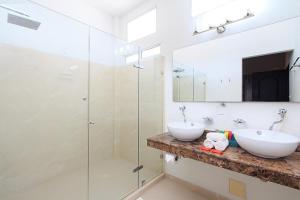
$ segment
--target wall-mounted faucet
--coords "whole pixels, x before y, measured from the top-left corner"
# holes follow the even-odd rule
[[[274,123],[270,126],[269,130],[273,130],[275,125],[283,122],[287,113],[287,110],[285,109],[280,109],[278,113],[280,116],[280,120],[273,122]]]
[[[247,127],[247,123],[244,119],[238,118],[234,120],[233,121],[236,127],[238,127],[240,129],[246,128]]]
[[[232,121],[234,122],[234,123],[238,125],[242,124],[246,124],[247,122],[245,120],[238,118]]]
[[[204,124],[209,125],[211,125],[213,122],[213,118],[209,117],[204,117],[202,118],[204,123]]]
[[[184,121],[185,124],[187,121],[185,113],[186,107],[187,106],[181,105],[183,106],[179,106],[179,110],[181,111]]]

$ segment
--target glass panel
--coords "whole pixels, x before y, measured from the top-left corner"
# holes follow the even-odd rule
[[[0,122],[0,199],[11,200],[64,200],[68,199],[77,200],[87,199],[88,146],[87,121],[87,104],[88,72],[88,27],[58,14],[26,1],[1,1],[0,16],[0,89],[1,93],[0,106],[1,117]]]
[[[160,56],[155,56],[150,58],[150,57],[142,61],[143,69],[140,69],[139,86],[139,151],[139,155],[140,165],[143,165],[144,167],[140,172],[140,186],[157,176],[162,172],[163,168],[162,164],[163,164],[161,157],[160,159],[161,152],[152,148],[147,147],[147,138],[156,135],[163,133],[163,73],[164,59]]]
[[[107,199],[119,199],[138,188],[138,173],[133,173],[132,170],[138,166],[138,70],[131,65],[125,63],[127,56],[137,53],[138,48],[126,44],[107,34],[95,29],[91,29],[90,42],[91,47],[90,52],[91,56],[90,73],[90,120],[91,122],[89,131],[90,139],[90,200]]]

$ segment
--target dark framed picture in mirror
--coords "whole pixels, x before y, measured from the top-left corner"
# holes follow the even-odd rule
[[[290,102],[290,92],[292,92],[290,89],[290,68],[293,57],[293,50],[289,50],[291,51],[279,52],[265,55],[261,55],[245,58],[244,57],[242,61],[243,67],[242,66],[243,74],[243,101],[247,102],[251,101],[260,102]]]

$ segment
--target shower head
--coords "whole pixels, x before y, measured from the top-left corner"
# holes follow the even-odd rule
[[[31,29],[36,30],[38,30],[41,24],[40,22],[36,21],[26,18],[11,14],[8,14],[7,22],[11,24],[17,25],[20,26]]]
[[[16,13],[18,15],[13,15],[15,14],[8,13],[7,19],[7,23],[8,23],[20,26],[31,29],[36,30],[38,30],[41,24],[40,22],[29,19],[28,19],[30,16],[22,12],[6,6],[2,4],[2,6],[0,3],[0,8],[2,8],[9,11],[10,12]],[[25,17],[20,17],[23,16]]]

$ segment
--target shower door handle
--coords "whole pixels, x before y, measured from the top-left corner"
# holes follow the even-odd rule
[[[142,65],[138,64],[139,65],[133,64],[134,69],[135,68],[142,69],[144,68]]]
[[[89,122],[89,125],[95,125],[95,123],[93,122]]]
[[[133,173],[135,173],[141,170],[142,168],[143,170],[143,165],[141,165],[139,166],[134,169],[133,168]]]

